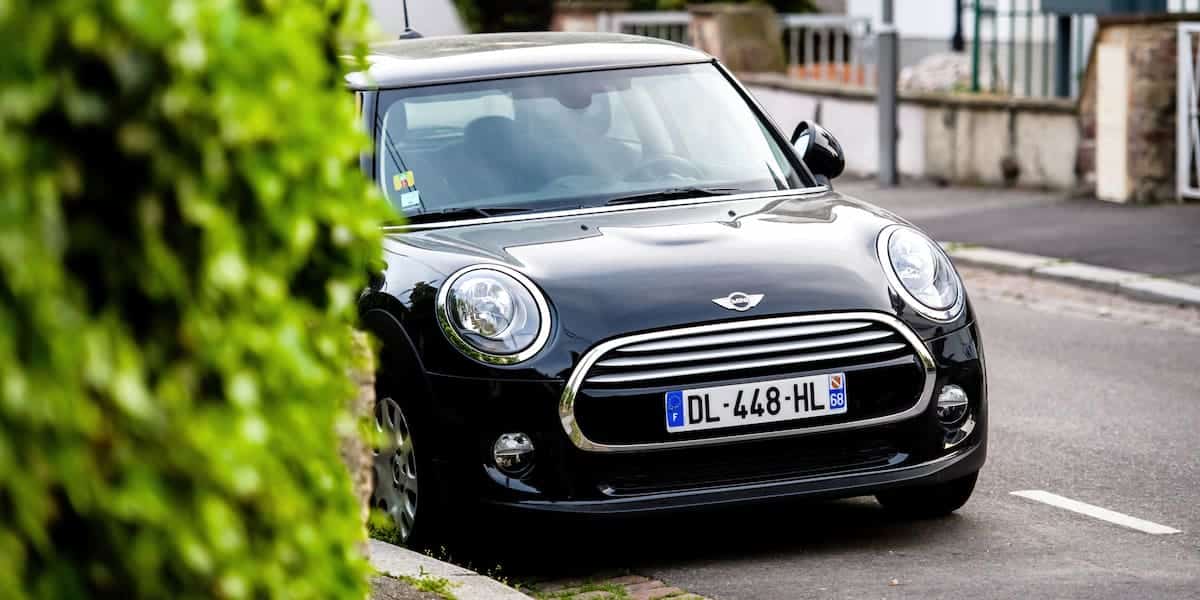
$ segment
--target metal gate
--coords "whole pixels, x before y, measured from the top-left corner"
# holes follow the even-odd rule
[[[1177,195],[1180,199],[1200,199],[1200,119],[1200,73],[1195,54],[1200,43],[1200,23],[1191,22],[1178,24],[1176,159]]]

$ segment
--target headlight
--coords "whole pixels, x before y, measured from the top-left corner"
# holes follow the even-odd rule
[[[439,322],[449,341],[470,357],[491,364],[513,364],[533,356],[544,346],[549,336],[549,312],[547,303],[535,284],[517,271],[498,265],[475,265],[458,271],[451,275],[439,291],[436,309]]]
[[[938,245],[924,235],[910,228],[896,225],[885,229],[880,235],[878,242],[878,251],[886,273],[893,286],[909,305],[923,315],[936,321],[949,321],[958,317],[962,310],[965,300],[961,282],[948,257]]]

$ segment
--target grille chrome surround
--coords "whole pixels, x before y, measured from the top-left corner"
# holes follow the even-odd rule
[[[737,348],[702,350],[663,356],[646,356],[620,357],[598,361],[595,366],[602,367],[634,367],[723,358],[730,358],[797,350],[803,350],[860,343],[892,336],[893,332],[874,331],[791,342],[782,342]],[[616,352],[627,352],[627,348],[620,348]]]
[[[565,432],[574,445],[582,450],[596,452],[636,452],[720,444],[750,440],[788,437],[875,426],[906,419],[922,413],[931,402],[936,375],[936,363],[926,346],[912,330],[897,318],[881,313],[853,312],[744,320],[626,336],[598,344],[584,355],[566,382],[559,404],[559,417]],[[898,413],[848,422],[781,430],[676,441],[627,444],[605,444],[592,441],[585,436],[575,418],[575,400],[584,384],[632,383],[739,369],[787,365],[888,353],[910,348],[925,373],[924,384],[916,405]],[[708,365],[672,366],[690,361],[728,358],[791,350],[815,350],[789,356],[731,361]],[[667,368],[588,376],[594,367],[643,367],[667,364]],[[835,333],[837,335],[791,342],[776,342],[731,348],[718,346],[732,343],[761,342],[788,337]],[[882,324],[892,331],[883,336],[876,331],[842,334]]]
[[[653,352],[665,350],[686,349],[702,346],[718,345],[810,335],[815,335],[860,329],[870,326],[870,322],[857,322],[850,321],[834,323],[772,328],[730,333],[704,333],[683,336],[679,339],[631,344],[619,348],[619,352]]]

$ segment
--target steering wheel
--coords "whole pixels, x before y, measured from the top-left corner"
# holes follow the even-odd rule
[[[624,179],[628,181],[645,181],[656,176],[672,174],[686,177],[697,178],[702,176],[701,170],[691,161],[675,155],[664,155],[642,164],[627,173]]]

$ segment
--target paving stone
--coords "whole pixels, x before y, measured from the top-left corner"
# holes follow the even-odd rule
[[[656,600],[669,597],[673,598],[684,592],[681,589],[673,587],[657,587],[659,588],[648,589],[635,593],[630,594],[631,600]]]
[[[572,589],[582,587],[588,580],[577,578],[561,579],[537,583],[532,586],[536,591],[543,593],[552,593],[556,594],[562,592]]]
[[[663,582],[655,580],[646,580],[648,581],[625,586],[625,590],[631,594],[634,594],[642,591],[665,587]]]
[[[649,578],[638,575],[624,575],[622,576],[616,577],[602,581],[603,584],[626,585],[636,584],[650,581]]]
[[[570,600],[605,600],[617,598],[613,593],[602,590],[595,590],[571,596],[570,595]]]

